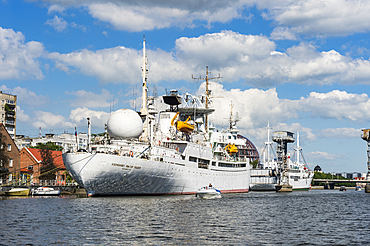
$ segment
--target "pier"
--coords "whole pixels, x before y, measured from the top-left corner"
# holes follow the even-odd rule
[[[21,188],[36,189],[40,187],[48,187],[60,190],[62,195],[86,195],[86,191],[85,189],[80,187],[76,182],[67,182],[65,181],[61,182],[54,180],[44,180],[44,182],[40,182],[39,184],[32,184],[28,182],[12,182],[0,185],[0,195],[5,195],[5,191],[7,191],[11,189],[12,188]]]

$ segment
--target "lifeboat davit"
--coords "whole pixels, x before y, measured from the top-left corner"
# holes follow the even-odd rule
[[[238,152],[238,148],[234,145],[236,144],[231,144],[229,143],[225,148],[228,153],[231,154],[235,154]]]

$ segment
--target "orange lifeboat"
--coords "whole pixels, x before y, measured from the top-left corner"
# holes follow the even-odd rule
[[[194,129],[194,125],[187,122],[192,118],[189,116],[186,121],[177,121],[177,130],[182,131],[180,132],[191,133]]]
[[[229,143],[225,148],[226,151],[230,154],[235,154],[238,152],[238,148],[234,145],[236,144],[231,144]]]
[[[175,122],[176,117],[180,114],[179,113],[178,111],[177,114],[173,117],[171,121],[171,125],[172,125],[176,124],[177,130],[183,132],[188,133],[192,133],[192,132],[194,129],[194,125],[187,122],[192,118],[189,116],[186,121],[179,121],[179,120]]]

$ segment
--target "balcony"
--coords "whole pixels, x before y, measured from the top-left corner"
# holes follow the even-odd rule
[[[7,125],[15,125],[15,121],[14,120],[10,121],[12,120],[6,120],[5,123]]]

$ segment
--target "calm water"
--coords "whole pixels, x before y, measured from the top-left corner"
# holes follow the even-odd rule
[[[313,190],[306,192],[298,192],[279,194],[274,192],[238,194],[224,194],[222,199],[202,200],[193,196],[126,197],[79,198],[75,197],[43,198],[21,198],[11,199],[4,197],[0,198],[0,245],[177,245],[342,245],[365,245],[370,243],[370,194],[351,190],[343,192],[336,190]]]

